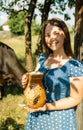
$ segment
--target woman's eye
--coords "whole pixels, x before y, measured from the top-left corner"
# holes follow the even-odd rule
[[[50,34],[45,34],[45,37],[50,37]]]
[[[54,35],[59,35],[59,32],[54,32]]]

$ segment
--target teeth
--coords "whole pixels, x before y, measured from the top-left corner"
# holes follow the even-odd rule
[[[53,42],[50,44],[57,44],[59,42]]]

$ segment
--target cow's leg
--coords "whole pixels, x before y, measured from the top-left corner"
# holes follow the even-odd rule
[[[1,99],[1,85],[0,87],[0,101]]]
[[[5,85],[1,86],[0,85],[1,95],[0,99],[3,99],[4,95],[4,86]]]

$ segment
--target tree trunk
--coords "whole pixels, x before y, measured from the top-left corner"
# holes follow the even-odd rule
[[[48,15],[50,10],[50,7],[53,1],[54,0],[45,0],[44,5],[42,12],[42,14],[41,25],[48,19]],[[41,30],[40,32],[39,41],[37,45],[37,48],[35,54],[36,52],[36,62],[38,60],[38,56],[43,52],[43,48],[42,41]]]
[[[33,69],[33,61],[32,57],[31,44],[31,25],[34,11],[37,0],[31,0],[28,11],[26,12],[25,25],[25,40],[26,48],[25,46],[26,50],[25,52],[26,58],[26,68],[28,72],[29,72],[33,71],[34,67]]]
[[[74,48],[74,52],[76,57],[80,60],[81,60],[81,55],[82,51],[81,53],[80,51],[83,44],[83,0],[77,0],[76,3],[76,7],[75,14],[76,12],[75,17],[75,35]]]
[[[83,61],[83,0],[76,0],[76,9],[75,14],[76,12],[75,21],[75,35],[74,50],[75,56],[81,61]],[[76,112],[77,116],[76,114],[77,118],[77,122],[78,130],[83,130],[83,99],[82,101],[78,106]]]
[[[78,106],[76,111],[77,123],[78,130],[83,130],[83,99],[82,101]]]

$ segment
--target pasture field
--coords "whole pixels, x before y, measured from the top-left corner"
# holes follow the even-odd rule
[[[24,36],[11,37],[7,36],[4,37],[4,34],[2,37],[0,34],[0,41],[1,41],[8,45],[14,49],[18,57],[25,57],[25,40]],[[36,44],[38,40],[38,36],[33,36],[32,39],[32,50],[33,54],[36,48]]]
[[[0,101],[0,130],[24,130],[25,124],[26,123],[27,111],[23,108],[24,100],[23,90],[20,86],[16,85],[11,86],[5,87],[5,97],[1,100]],[[13,48],[16,54],[20,61],[24,66],[25,68],[25,41],[24,36],[15,37],[11,37],[8,35],[3,35],[1,36],[0,34],[0,41],[1,41]],[[38,41],[38,36],[33,36],[32,41],[32,52],[34,53],[36,47],[37,39]],[[71,35],[72,42],[73,44],[73,35]],[[73,45],[72,43],[72,47],[73,49]]]

